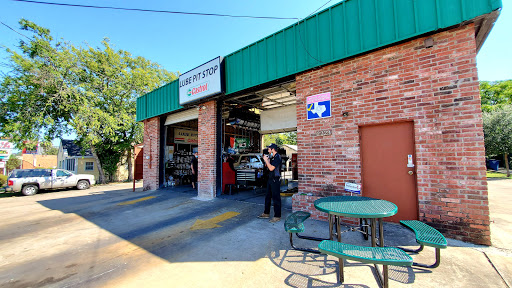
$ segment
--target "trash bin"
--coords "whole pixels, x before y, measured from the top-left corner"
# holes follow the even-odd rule
[[[489,168],[493,170],[498,171],[499,167],[499,162],[501,161],[497,160],[489,160]]]

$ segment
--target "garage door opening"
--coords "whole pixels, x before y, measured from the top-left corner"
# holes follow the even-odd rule
[[[165,143],[162,156],[164,165],[162,166],[164,178],[161,188],[183,187],[190,187],[190,190],[196,192],[192,187],[192,182],[194,178],[192,173],[191,164],[194,157],[193,153],[197,151],[198,147],[198,130],[197,109],[190,109],[190,111],[183,111],[187,113],[168,115],[165,125],[165,130],[163,135]],[[183,121],[185,119],[192,119]]]
[[[283,209],[291,209],[291,195],[298,190],[297,173],[293,174],[293,168],[297,166],[296,128],[297,124],[296,113],[295,82],[288,82],[246,94],[234,96],[224,101],[222,108],[222,181],[221,185],[223,193],[219,197],[262,204],[264,203],[268,173],[263,160],[263,155],[268,153],[266,147],[271,143],[280,144],[280,154],[283,159],[283,163],[281,176],[282,182],[281,188]],[[283,142],[283,138],[289,140]]]

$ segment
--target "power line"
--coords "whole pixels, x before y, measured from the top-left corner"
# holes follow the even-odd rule
[[[298,20],[296,25],[299,33],[299,38],[302,46],[306,53],[313,59],[323,64],[327,64],[327,62],[324,62],[318,59],[312,55],[310,53],[307,49],[303,41],[302,36],[300,29],[300,20]],[[304,18],[304,19],[309,17],[313,14],[318,11],[326,5],[332,1],[333,0],[329,0],[317,9]],[[305,24],[305,21],[304,22]]]
[[[262,16],[238,15],[222,14],[210,13],[188,12],[179,11],[157,10],[147,9],[133,8],[129,8],[106,6],[99,6],[76,4],[59,3],[51,2],[47,2],[28,0],[11,0],[18,2],[31,3],[49,5],[63,6],[74,7],[86,8],[103,9],[120,10],[127,11],[148,12],[155,13],[180,14],[186,15],[207,16],[227,17],[236,18],[248,18],[257,19],[280,20],[297,20],[297,18]]]
[[[321,9],[333,0],[329,0],[317,9],[304,18],[303,19],[297,18],[280,17],[258,16],[237,15],[223,14],[208,13],[188,12],[174,11],[160,10],[142,9],[136,8],[128,8],[105,6],[98,6],[74,4],[47,2],[28,0],[12,0],[12,1],[28,3],[62,6],[75,7],[86,8],[103,9],[107,9],[127,11],[147,12],[156,13],[179,14],[185,15],[208,16],[240,18],[264,19],[277,20],[297,20],[296,26],[299,31],[299,37],[302,47],[308,55],[310,57],[320,63],[326,64],[326,62],[320,60],[315,57],[309,52],[304,43],[300,29],[300,22],[305,19],[309,17]],[[30,39],[30,38],[16,31],[9,26],[2,22],[1,23],[6,26],[10,29],[26,38]]]
[[[328,1],[321,6],[319,8],[312,12],[307,16],[304,18],[307,18],[318,11],[332,1],[333,0],[330,0]]]
[[[1,21],[0,22],[2,24],[11,30],[20,35],[30,40],[32,40],[32,39],[13,29],[13,28]]]

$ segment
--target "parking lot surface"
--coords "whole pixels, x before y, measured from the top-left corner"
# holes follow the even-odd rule
[[[263,206],[257,201],[249,202],[225,198],[203,201],[196,198],[196,193],[189,188],[143,191],[141,183],[133,193],[130,184],[95,186],[84,191],[72,190],[44,193],[28,197],[0,198],[0,287],[250,287],[378,287],[372,265],[349,261],[345,268],[345,285],[338,284],[336,260],[330,256],[310,254],[291,250],[287,233],[283,230],[283,221],[273,224],[255,217],[262,212]],[[501,197],[491,193],[508,193],[512,187],[512,182],[490,182],[491,199],[501,199],[497,205],[491,204],[491,215],[497,215],[492,229],[498,231],[492,247],[477,246],[450,239],[448,248],[442,251],[440,268],[422,269],[399,267],[390,267],[390,287],[510,287],[512,258],[509,247],[510,242],[510,197]],[[414,234],[400,225],[385,223],[385,237],[387,245],[415,246]],[[309,219],[306,223],[306,234],[327,237],[328,223]],[[358,232],[343,233],[342,241],[352,244],[368,245]],[[433,262],[434,250],[427,248],[414,259],[420,262]],[[296,246],[314,247],[318,242],[298,240]],[[292,211],[284,210],[284,217]]]

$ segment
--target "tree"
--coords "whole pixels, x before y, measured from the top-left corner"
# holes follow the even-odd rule
[[[45,155],[58,155],[59,148],[52,146],[54,145],[50,142],[44,142],[40,144],[43,151],[42,154]]]
[[[16,155],[12,154],[11,154],[6,164],[6,167],[8,171],[11,171],[20,167],[21,165],[21,160],[16,157]]]
[[[129,166],[129,178],[132,179],[131,162],[133,145],[142,141],[143,125],[135,121],[136,109],[136,98],[151,91],[163,84],[176,79],[175,74],[166,71],[157,64],[140,57],[134,57],[128,52],[121,50],[115,51],[111,46],[107,38],[102,42],[103,48],[74,49],[82,66],[79,75],[77,85],[83,93],[87,103],[80,111],[81,119],[75,118],[72,125],[76,130],[79,140],[83,147],[91,148],[94,156],[96,151],[106,158],[97,157],[110,167],[107,173],[113,175],[123,155],[127,155]],[[109,151],[104,153],[99,151]]]
[[[284,145],[282,144],[296,145],[297,143],[297,133],[295,132],[286,132],[284,133],[272,134],[264,135],[264,145],[265,147],[273,143],[279,146]]]
[[[507,105],[497,109],[483,113],[484,139],[485,142],[486,156],[505,155],[505,167],[507,171],[507,177],[510,177],[510,172],[508,160],[508,156],[512,151],[512,105]]]
[[[74,110],[82,104],[80,99],[70,81],[77,66],[69,47],[66,43],[54,40],[49,30],[38,26],[29,21],[22,19],[20,23],[22,29],[34,34],[30,41],[20,40],[19,49],[22,54],[10,49],[6,49],[11,59],[6,65],[11,70],[3,78],[0,87],[1,100],[0,105],[0,130],[4,135],[8,135],[18,148],[26,148],[27,144],[36,143],[40,140],[47,141],[58,138],[72,129],[67,124],[73,117]]]
[[[490,111],[494,109],[498,108],[504,105],[508,105],[512,104],[512,80],[507,80],[505,81],[498,81],[492,82],[484,81],[480,82],[480,92],[482,108],[483,111]]]
[[[2,80],[0,87],[1,98],[0,103],[0,133],[11,136],[18,147],[22,147],[25,140],[47,142],[73,131],[77,136],[77,143],[84,149],[90,148],[98,165],[99,175],[98,183],[104,183],[105,175],[102,167],[107,164],[110,174],[113,163],[119,163],[122,156],[127,155],[131,158],[133,145],[141,141],[143,128],[141,123],[135,122],[136,106],[136,98],[156,88],[177,78],[175,74],[167,71],[157,64],[142,57],[135,57],[123,50],[115,50],[106,38],[102,43],[102,47],[76,47],[66,42],[53,40],[48,29],[43,28],[32,22],[22,19],[20,23],[23,29],[33,34],[29,42],[21,41],[19,47],[21,53],[7,49],[11,59],[7,65],[12,69]]]

